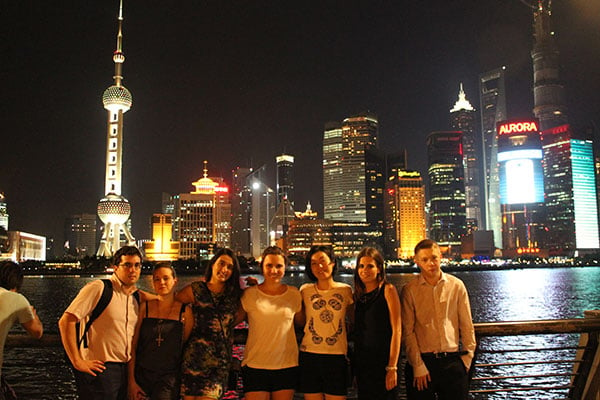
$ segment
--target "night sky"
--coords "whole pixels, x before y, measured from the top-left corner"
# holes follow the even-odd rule
[[[296,157],[296,209],[303,209],[308,200],[322,213],[321,145],[323,125],[369,109],[380,121],[380,147],[391,152],[408,148],[410,168],[426,173],[425,137],[432,131],[448,129],[449,110],[457,99],[459,83],[463,81],[468,100],[478,109],[477,74],[506,65],[509,117],[531,117],[533,104],[531,56],[533,16],[523,0],[337,1],[154,1],[124,0],[124,85],[133,93],[133,108],[125,114],[123,195],[132,203],[134,237],[148,239],[150,214],[160,211],[161,192],[178,193],[192,191],[191,183],[202,176],[202,160],[208,160],[209,176],[222,176],[229,181],[233,167],[268,165],[274,177],[274,157],[284,151]],[[6,193],[10,217],[9,228],[52,237],[61,243],[64,218],[73,213],[95,213],[98,200],[104,196],[106,114],[101,101],[102,92],[114,82],[112,54],[116,45],[118,0],[58,1],[21,0],[3,3],[0,13],[2,57],[0,69],[3,86],[0,108],[2,128],[0,191]],[[554,25],[559,47],[571,122],[579,125],[600,124],[600,0],[554,0]]]

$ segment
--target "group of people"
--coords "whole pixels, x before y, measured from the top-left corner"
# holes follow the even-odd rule
[[[158,263],[153,270],[152,279],[155,295],[136,288],[141,271],[142,255],[136,247],[126,246],[117,251],[113,260],[114,273],[109,280],[95,280],[84,286],[59,320],[59,328],[64,349],[73,367],[78,394],[80,399],[221,399],[226,391],[231,364],[234,327],[243,321],[248,321],[248,333],[241,368],[245,398],[249,400],[291,400],[297,390],[308,400],[345,400],[351,379],[356,379],[359,399],[397,399],[399,359],[403,341],[407,357],[405,372],[408,399],[466,399],[468,390],[467,374],[475,349],[475,339],[467,291],[460,280],[441,271],[441,252],[436,243],[427,239],[416,244],[414,260],[421,274],[403,287],[400,297],[395,286],[386,281],[383,256],[376,248],[366,247],[357,255],[353,291],[351,286],[335,280],[336,260],[331,247],[313,245],[306,257],[306,275],[310,281],[299,288],[282,283],[289,260],[280,248],[274,246],[264,249],[260,264],[262,282],[252,280],[242,289],[238,259],[230,249],[219,249],[208,264],[204,277],[176,292],[177,278],[175,269],[168,263]],[[34,336],[41,336],[42,327],[33,309],[22,296],[17,300],[21,308],[10,321],[17,320]],[[3,271],[0,292],[1,344],[6,336],[4,319],[6,290],[16,292],[20,284],[5,286]],[[302,340],[298,343],[296,329],[303,331]]]

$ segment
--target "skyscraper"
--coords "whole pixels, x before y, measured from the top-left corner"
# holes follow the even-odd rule
[[[429,234],[432,239],[438,242],[444,254],[452,255],[460,254],[461,239],[466,233],[466,214],[463,159],[462,142],[462,133],[458,131],[443,131],[439,132],[433,132],[427,137],[430,208],[429,223]]]
[[[205,160],[202,178],[192,184],[196,189],[189,193],[182,193],[175,197],[174,239],[180,241],[179,252],[179,258],[187,258],[204,257],[209,255],[209,249],[214,246],[221,247],[230,247],[231,219],[231,205],[229,199],[229,189],[224,183],[223,178],[209,178]]]
[[[276,157],[277,200],[277,205],[281,204],[282,200],[286,198],[293,208],[294,204],[294,158],[292,155],[282,154]]]
[[[4,194],[5,193],[0,193],[0,227],[3,227],[7,232],[8,230],[8,225],[9,215],[8,215],[6,198]]]
[[[251,189],[250,216],[250,250],[253,257],[259,257],[264,249],[271,244],[271,223],[275,213],[276,195],[272,188],[267,185],[266,165],[255,170],[246,177],[246,185]]]
[[[545,130],[568,123],[564,98],[564,88],[559,78],[559,53],[551,26],[551,0],[538,0],[533,12],[534,24],[534,44],[531,54],[533,65],[534,116],[540,121],[540,130]]]
[[[570,256],[574,255],[576,250],[598,249],[599,245],[597,195],[592,141],[575,139],[569,125],[563,125],[542,131],[542,136],[544,161],[543,165],[544,169],[545,202],[546,210],[547,242],[551,254],[566,255]]]
[[[123,10],[121,0],[119,8],[117,42],[113,58],[115,65],[114,84],[105,90],[103,94],[103,101],[104,107],[107,111],[107,141],[106,158],[105,197],[98,203],[98,216],[104,224],[104,228],[97,255],[109,257],[121,246],[121,233],[123,233],[128,245],[135,245],[135,241],[126,224],[131,213],[131,207],[127,199],[122,196],[122,153],[123,131],[123,114],[131,108],[132,102],[132,95],[122,84],[122,65],[125,61],[125,57],[122,51],[122,32]]]
[[[479,76],[479,85],[482,141],[483,181],[482,186],[484,190],[482,205],[485,211],[485,222],[484,229],[493,231],[495,248],[502,248],[502,227],[500,203],[498,159],[498,148],[496,132],[497,124],[507,118],[505,90],[505,67],[484,73]]]
[[[179,253],[179,242],[172,240],[173,229],[172,228],[172,223],[173,217],[171,213],[154,213],[151,219],[151,224],[152,240],[145,242],[144,247],[145,258],[150,261],[173,261],[177,260]]]
[[[538,122],[534,120],[502,121],[498,126],[498,158],[500,173],[500,200],[502,212],[503,255],[510,257],[526,254],[545,255],[541,252],[545,247],[544,181],[542,165],[542,148]]]
[[[251,251],[250,246],[251,242],[250,235],[252,191],[247,182],[247,177],[252,172],[252,168],[237,167],[232,172],[232,189],[231,202],[232,220],[231,247],[233,251],[245,256],[251,256]]]
[[[384,241],[384,247],[387,257],[396,258],[407,258],[412,257],[414,245],[426,236],[425,195],[425,189],[421,175],[416,171],[404,171],[400,170],[395,177],[390,177],[386,185],[386,195],[385,200],[386,211]]]
[[[347,118],[340,124],[327,124],[324,131],[323,150],[323,170],[324,214],[325,218],[334,221],[362,222],[370,222],[367,213],[368,186],[366,180],[367,150],[377,147],[378,122],[376,117],[367,113]]]
[[[467,231],[470,232],[475,229],[483,227],[482,219],[481,202],[482,194],[480,190],[481,185],[480,166],[482,157],[478,157],[480,147],[476,127],[476,111],[467,99],[461,82],[457,101],[454,106],[450,111],[450,119],[451,129],[459,130],[463,133],[462,137],[464,176],[466,203]]]
[[[67,253],[78,258],[86,256],[91,256],[95,254],[96,246],[96,235],[97,231],[96,226],[96,215],[84,213],[80,214],[72,215],[65,220],[64,234],[65,236],[65,249]]]

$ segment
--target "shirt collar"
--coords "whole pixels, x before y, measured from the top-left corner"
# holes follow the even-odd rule
[[[134,284],[131,288],[127,289],[124,287],[122,283],[117,276],[115,272],[110,278],[113,283],[114,283],[114,287],[121,292],[127,295],[131,294],[137,290],[137,288]]]
[[[446,282],[447,280],[447,275],[442,269],[441,271],[441,275],[439,280],[436,286],[441,282]],[[419,273],[419,277],[418,277],[420,286],[421,285],[429,285],[421,273]]]

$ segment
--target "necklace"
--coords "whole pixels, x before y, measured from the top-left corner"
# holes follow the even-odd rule
[[[160,347],[162,342],[165,340],[162,336],[162,331],[164,319],[168,319],[172,312],[172,311],[175,304],[174,300],[169,308],[168,313],[166,316],[168,318],[160,318],[160,304],[157,299],[157,315],[158,319],[157,326],[157,337],[155,340],[157,344],[157,347]]]

